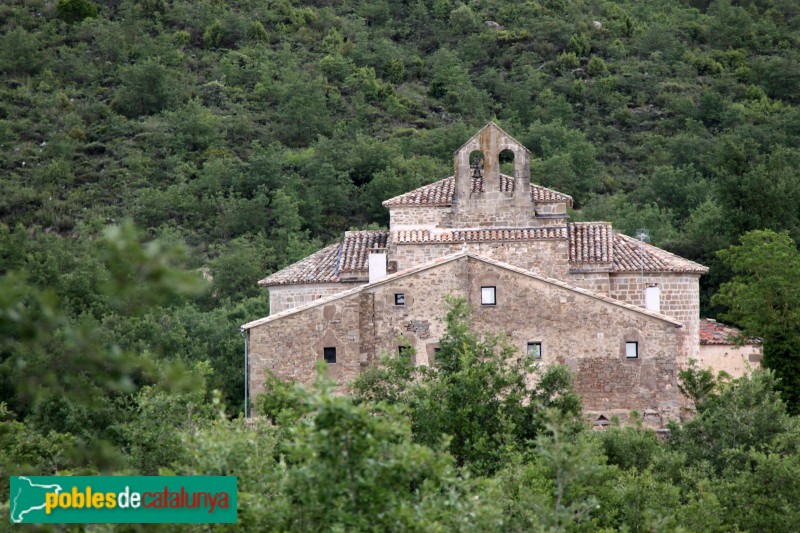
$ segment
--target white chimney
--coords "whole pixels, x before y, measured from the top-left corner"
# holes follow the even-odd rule
[[[645,292],[645,309],[655,312],[660,313],[660,288],[656,285],[646,287]]]
[[[368,258],[368,263],[369,283],[373,283],[385,278],[387,275],[387,254],[383,251],[370,251]]]

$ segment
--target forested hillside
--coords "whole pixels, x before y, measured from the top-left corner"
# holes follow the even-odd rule
[[[529,1],[486,1],[344,2],[127,0],[110,2],[13,0],[2,5],[0,132],[3,180],[0,217],[8,227],[38,228],[74,249],[106,224],[128,217],[150,235],[184,240],[189,246],[192,266],[209,266],[215,280],[215,303],[257,295],[253,280],[340,236],[341,230],[388,222],[381,200],[452,173],[452,152],[479,127],[493,118],[534,152],[533,181],[573,195],[576,201],[575,219],[610,220],[623,231],[649,227],[654,243],[716,268],[715,252],[751,229],[787,230],[800,238],[800,45],[800,5],[790,0]],[[726,274],[714,268],[707,281],[714,287]]]
[[[699,423],[678,435],[671,449],[637,433],[615,433],[570,451],[552,444],[560,434],[540,420],[527,438],[541,439],[543,458],[506,454],[476,483],[452,480],[464,463],[440,442],[412,439],[403,417],[374,420],[345,401],[309,393],[305,403],[386,432],[396,446],[380,457],[422,454],[424,467],[398,482],[407,489],[423,477],[452,496],[428,509],[420,492],[414,513],[447,529],[470,529],[448,519],[470,515],[487,529],[510,530],[499,516],[511,516],[521,531],[543,515],[555,531],[585,515],[584,526],[731,530],[730,512],[741,512],[745,529],[766,530],[777,526],[746,514],[741,502],[762,504],[761,515],[796,520],[797,476],[775,482],[791,491],[771,502],[768,481],[775,472],[796,472],[796,419],[786,417],[773,386],[800,407],[800,262],[796,246],[800,236],[800,4],[794,0],[412,0],[198,0],[4,0],[0,8],[0,467],[20,472],[130,472],[231,473],[229,461],[273,471],[272,459],[293,445],[295,466],[330,443],[293,431],[310,426],[291,417],[266,434],[216,418],[220,408],[233,417],[243,409],[243,345],[238,325],[268,313],[267,295],[254,282],[340,237],[343,230],[387,225],[382,200],[452,174],[452,151],[491,119],[533,151],[532,181],[574,196],[573,220],[608,220],[625,233],[648,227],[653,243],[712,268],[701,281],[703,315],[727,317],[770,341],[772,367],[799,379],[792,393],[768,374],[735,386],[720,384]],[[244,478],[246,490],[281,493],[284,515],[257,515],[252,527],[323,528],[330,516],[301,502],[315,484],[299,467],[289,478]],[[562,475],[575,482],[563,505],[532,518],[525,491],[546,492]],[[775,421],[762,441],[740,444],[739,434],[724,423],[743,411]],[[588,510],[599,501],[612,508],[653,490],[660,496],[640,505],[663,504],[656,513],[632,507],[605,515]],[[641,445],[651,454],[634,466],[623,456]],[[590,470],[572,471],[562,459],[578,453]],[[603,480],[628,480],[603,494],[589,494]],[[228,455],[205,459],[217,440],[229,443]],[[271,448],[261,457],[250,448],[257,435]],[[700,505],[718,522],[691,522]],[[788,233],[759,233],[722,255],[753,229]],[[476,494],[507,507],[480,507]],[[370,522],[332,521],[353,530]],[[668,518],[672,504],[684,506],[680,516]],[[720,446],[701,457],[709,439]],[[336,469],[314,474],[342,478]],[[513,461],[529,465],[518,475]]]

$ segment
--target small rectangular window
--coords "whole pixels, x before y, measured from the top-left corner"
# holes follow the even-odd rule
[[[496,305],[496,287],[492,286],[487,286],[485,287],[481,287],[481,305]]]
[[[528,356],[533,358],[538,359],[542,358],[542,342],[529,342],[527,345],[527,352]]]
[[[404,293],[395,293],[394,298],[396,307],[397,306],[404,306],[405,304],[405,297]]]
[[[325,362],[331,364],[336,363],[336,347],[325,347],[323,350],[323,354]]]
[[[634,359],[638,358],[638,342],[626,342],[626,359]]]

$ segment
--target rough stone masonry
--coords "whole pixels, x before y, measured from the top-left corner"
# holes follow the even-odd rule
[[[572,197],[530,182],[530,151],[492,122],[464,144],[454,155],[454,175],[383,202],[390,213],[389,230],[347,231],[342,240],[258,282],[269,289],[271,315],[245,324],[249,355],[248,382],[251,398],[263,391],[266,369],[283,379],[310,382],[317,360],[329,360],[329,374],[344,386],[383,352],[396,355],[403,345],[415,348],[417,364],[432,364],[437,342],[444,330],[445,294],[464,296],[473,307],[472,323],[476,332],[503,335],[524,354],[531,343],[540,345],[541,365],[560,363],[571,367],[587,414],[599,420],[627,416],[632,409],[647,415],[644,420],[655,427],[679,415],[683,400],[677,390],[677,372],[692,357],[697,357],[699,342],[699,278],[708,268],[618,233],[606,222],[570,223],[566,208],[572,207]],[[513,169],[513,177],[501,173],[502,160]],[[492,304],[485,301],[484,288],[494,295]]]

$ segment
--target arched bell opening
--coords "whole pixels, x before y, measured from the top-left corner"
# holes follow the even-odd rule
[[[515,177],[516,173],[515,168],[515,155],[513,151],[509,149],[504,149],[499,153],[498,158],[498,165],[501,173],[510,176]]]
[[[471,192],[480,192],[482,188],[480,184],[484,176],[484,168],[485,160],[483,152],[479,150],[473,150],[469,156],[470,175],[472,183]]]

